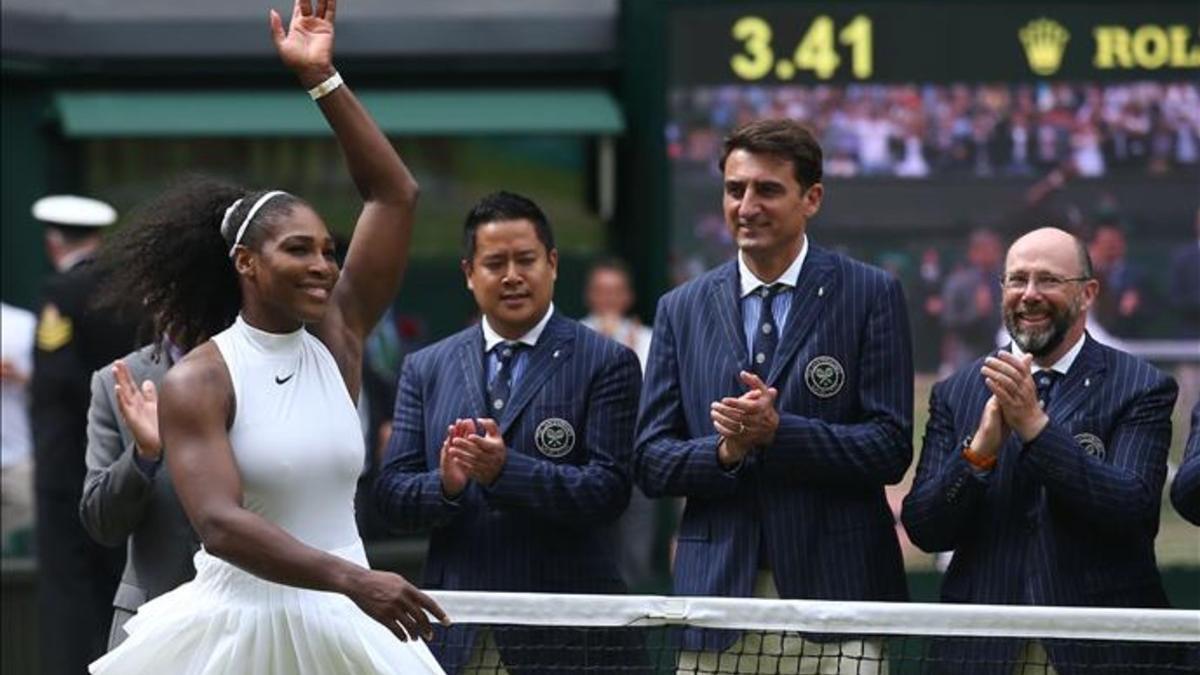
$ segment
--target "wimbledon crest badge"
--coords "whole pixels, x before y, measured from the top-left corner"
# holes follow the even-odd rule
[[[549,458],[560,458],[570,453],[575,443],[575,431],[569,422],[560,418],[547,418],[538,425],[535,432],[535,444],[540,453]]]
[[[1075,434],[1074,439],[1089,455],[1101,460],[1105,459],[1106,453],[1106,448],[1102,440],[1094,434],[1090,433]]]
[[[844,369],[838,360],[830,356],[823,355],[816,357],[810,361],[805,370],[805,381],[808,388],[814,395],[820,398],[829,398],[840,392],[845,384],[846,377]]]

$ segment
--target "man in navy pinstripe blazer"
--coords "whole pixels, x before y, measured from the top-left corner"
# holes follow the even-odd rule
[[[1190,421],[1191,427],[1181,465],[1171,485],[1171,500],[1177,511],[1187,520],[1196,525],[1200,525],[1200,400],[1192,408]]]
[[[409,356],[403,364],[388,455],[376,485],[376,497],[388,521],[408,529],[433,528],[423,587],[436,589],[576,593],[623,593],[612,544],[612,526],[630,500],[629,466],[640,381],[640,365],[633,351],[559,314],[551,304],[558,257],[547,218],[530,199],[502,191],[484,198],[466,218],[463,271],[483,316],[481,323]],[[480,637],[490,648],[471,650],[475,633],[463,625],[441,633],[432,646],[446,669],[454,673],[471,659],[496,658],[493,639],[509,672],[561,672],[581,665],[633,665],[641,655],[631,648],[583,653],[563,631],[507,630]],[[607,634],[592,641],[615,640],[610,646],[624,644],[622,635]]]
[[[741,127],[726,139],[722,161],[725,218],[738,245],[739,257],[668,293],[659,303],[640,409],[635,456],[635,478],[648,496],[684,496],[688,500],[679,530],[674,572],[674,592],[684,595],[880,600],[906,600],[907,590],[893,518],[884,495],[884,485],[899,481],[911,461],[912,369],[909,329],[900,283],[882,271],[811,244],[806,237],[807,221],[818,212],[823,194],[821,149],[807,129],[789,120],[764,120]],[[680,668],[720,669],[711,652],[727,649],[737,636],[687,631],[684,649],[705,651],[698,664],[680,662]],[[864,662],[862,672],[875,672]]]
[[[1190,430],[1181,464],[1172,482],[1170,495],[1172,503],[1179,514],[1194,525],[1200,526],[1200,400],[1193,407],[1190,418]],[[1200,645],[1193,644],[1188,651],[1186,661],[1191,667],[1200,670]]]
[[[1084,244],[1063,230],[1044,228],[1020,237],[1008,252],[1003,281],[1003,315],[1013,346],[980,359],[934,387],[930,403],[930,416],[914,485],[903,506],[903,521],[912,540],[925,551],[955,551],[941,589],[943,601],[974,603],[1142,607],[1168,606],[1153,552],[1171,434],[1171,414],[1178,389],[1172,379],[1140,360],[1097,342],[1085,333],[1086,316],[1098,290]],[[974,672],[1011,673],[1010,659],[1048,660],[1063,675],[1087,665],[1112,667],[1162,658],[1163,651],[1011,641],[941,642],[939,659],[966,659]]]

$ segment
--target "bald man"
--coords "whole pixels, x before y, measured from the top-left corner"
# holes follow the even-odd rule
[[[1020,237],[1008,251],[1001,286],[1001,310],[1012,345],[977,360],[934,387],[925,437],[913,489],[904,502],[902,519],[912,540],[926,552],[955,551],[940,594],[945,602],[1130,607],[1167,607],[1154,551],[1177,386],[1172,379],[1141,360],[1096,342],[1085,331],[1086,316],[1099,291],[1084,244],[1064,231],[1046,227]],[[1164,650],[1013,640],[939,642],[939,661],[977,673],[1022,673],[1021,663],[1049,662],[1051,670],[1067,675],[1083,668],[1112,666],[1171,658]]]

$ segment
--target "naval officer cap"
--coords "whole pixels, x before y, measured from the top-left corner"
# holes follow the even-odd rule
[[[117,212],[113,207],[102,201],[85,197],[70,195],[55,195],[43,197],[32,205],[32,216],[46,225],[79,228],[102,228],[110,225],[117,220]]]

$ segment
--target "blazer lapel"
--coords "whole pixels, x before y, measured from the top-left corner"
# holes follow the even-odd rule
[[[484,385],[484,361],[482,327],[468,333],[456,348],[466,396],[470,407],[476,417],[485,417],[490,415],[487,408],[483,391]]]
[[[709,290],[709,301],[716,309],[716,315],[719,326],[718,330],[725,340],[728,353],[734,355],[739,370],[747,370],[749,366],[748,357],[740,309],[740,287],[737,262],[726,263],[726,268],[712,278]]]
[[[560,368],[570,355],[573,343],[572,326],[556,310],[535,346],[527,356],[527,362],[511,396],[510,403],[503,412],[499,421],[502,435],[506,435],[510,427],[548,379]]]
[[[1054,422],[1061,423],[1069,419],[1078,407],[1096,392],[1106,370],[1101,349],[1091,336],[1085,336],[1085,343],[1068,373],[1057,385],[1049,403],[1047,414]]]
[[[785,328],[775,353],[767,380],[768,386],[774,386],[806,340],[812,329],[830,301],[837,284],[832,256],[823,249],[811,245],[804,263],[795,289]]]

